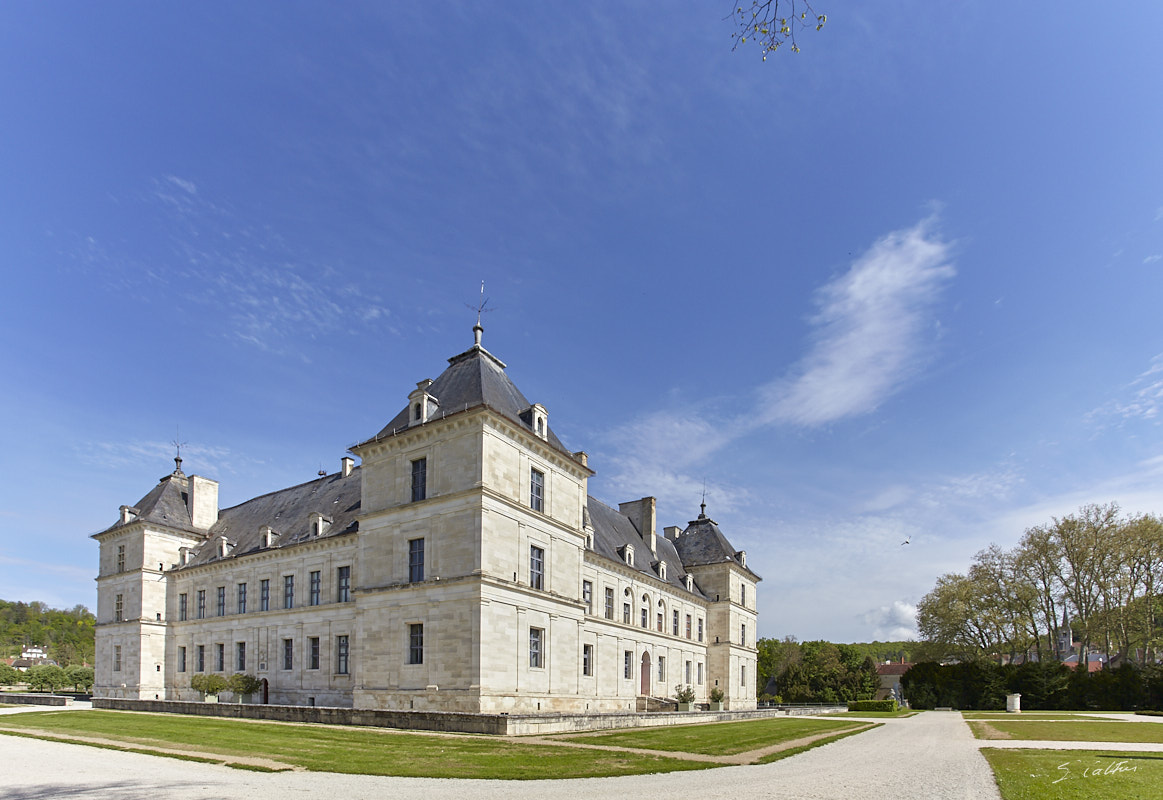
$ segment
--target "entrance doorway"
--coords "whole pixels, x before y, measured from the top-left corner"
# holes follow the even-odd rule
[[[643,652],[641,661],[640,676],[640,694],[646,696],[650,696],[651,678],[651,662],[649,653]]]

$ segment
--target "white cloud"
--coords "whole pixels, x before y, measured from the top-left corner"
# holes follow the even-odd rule
[[[914,640],[918,638],[916,626],[916,605],[900,600],[895,600],[889,605],[871,609],[862,616],[862,620],[869,630],[869,635],[873,640],[890,641],[901,641]]]
[[[870,412],[895,392],[913,375],[928,355],[932,309],[955,270],[949,262],[951,246],[931,231],[931,218],[909,229],[893,232],[879,239],[846,273],[822,288],[818,294],[819,311],[812,320],[816,330],[814,344],[790,376],[776,381],[763,389],[765,420],[811,427]]]
[[[191,195],[197,194],[197,186],[191,181],[185,180],[175,176],[170,175],[166,175],[164,179]]]
[[[1141,373],[1123,388],[1124,397],[1114,399],[1087,415],[1088,420],[1096,420],[1105,417],[1117,417],[1123,420],[1153,420],[1157,418],[1163,403],[1163,352],[1153,357],[1147,370]]]
[[[1144,258],[1142,263],[1145,265],[1151,264],[1163,260],[1163,254],[1153,254]]]

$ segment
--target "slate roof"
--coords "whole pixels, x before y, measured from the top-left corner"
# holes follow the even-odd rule
[[[594,530],[594,552],[626,565],[621,550],[626,544],[633,545],[635,552],[635,570],[658,578],[658,571],[654,561],[665,561],[668,566],[666,582],[685,591],[685,573],[683,562],[673,543],[664,536],[655,535],[656,555],[651,554],[650,548],[630,519],[621,513],[590,496],[587,500],[587,515]],[[694,593],[704,596],[696,581]]]
[[[195,531],[188,509],[188,491],[189,481],[181,469],[181,458],[175,458],[176,467],[173,473],[160,479],[159,483],[133,507],[136,511],[136,516],[127,523],[123,523],[119,520],[105,530],[109,531],[140,520],[189,531]]]
[[[449,359],[449,366],[427,389],[428,394],[436,399],[439,408],[429,414],[429,419],[442,417],[481,406],[487,407],[526,429],[532,430],[530,419],[522,419],[522,413],[532,405],[505,373],[505,364],[478,344],[468,350]],[[387,438],[409,427],[410,407],[406,405],[375,437],[360,444]],[[573,458],[572,454],[549,427],[547,434],[547,443]]]
[[[221,510],[218,521],[209,530],[210,540],[199,546],[189,562],[189,567],[219,560],[216,538],[223,535],[233,546],[229,556],[237,556],[262,550],[260,528],[268,524],[278,536],[272,547],[276,548],[308,541],[314,538],[328,538],[354,532],[359,528],[355,517],[360,513],[361,493],[360,468],[356,466],[348,476],[336,473],[299,485],[257,497],[233,507]],[[313,537],[309,516],[316,511],[332,521],[320,537]]]
[[[675,547],[685,564],[692,566],[733,562],[737,564],[736,551],[719,529],[716,523],[705,515],[705,508],[698,518],[688,523],[688,527],[675,539]],[[746,567],[740,567],[758,579],[758,575]]]

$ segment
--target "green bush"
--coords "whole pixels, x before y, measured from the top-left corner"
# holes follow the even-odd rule
[[[66,679],[69,685],[73,686],[76,691],[81,692],[85,692],[90,690],[94,682],[94,669],[78,665],[74,665],[65,668]]]
[[[68,680],[64,671],[61,667],[53,665],[41,665],[32,667],[26,672],[26,677],[30,690],[37,691],[53,692],[68,685]]]
[[[241,701],[242,696],[251,694],[260,690],[262,686],[262,682],[253,675],[240,673],[236,673],[228,679],[228,687],[235,695],[237,700]]]
[[[848,710],[856,712],[880,712],[895,713],[898,709],[896,701],[891,699],[884,700],[856,700],[848,702]]]
[[[216,695],[227,689],[229,685],[227,680],[223,676],[216,674],[199,673],[193,676],[190,682],[191,688],[204,694]]]
[[[684,686],[680,684],[676,686],[676,700],[681,703],[690,703],[694,701],[695,697],[695,690],[689,685]]]
[[[22,676],[19,670],[6,664],[0,663],[0,685],[11,685],[22,682]]]
[[[719,687],[713,687],[709,695],[709,699],[713,702],[718,703],[723,702],[725,696],[723,690]]]

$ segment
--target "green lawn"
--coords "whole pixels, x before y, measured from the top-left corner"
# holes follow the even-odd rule
[[[1131,718],[1132,712],[1100,712],[1078,711],[1038,711],[1015,714],[999,711],[966,711],[961,713],[966,720],[1008,720],[1012,721],[1031,720],[1062,720],[1077,719],[1102,720],[1104,717],[1096,717],[1095,714],[1119,713]]]
[[[114,740],[140,752],[150,752],[150,746],[179,749],[196,756],[216,755],[229,764],[232,756],[257,756],[314,771],[413,777],[446,777],[496,779],[533,779],[599,777],[709,768],[713,764],[658,756],[521,743],[517,740],[480,736],[447,737],[364,728],[336,728],[308,725],[293,725],[171,715],[137,714],[99,710],[60,712],[50,711],[0,717],[0,734],[7,728],[36,728],[48,737],[75,735],[99,737]]]
[[[1163,724],[1157,724],[1127,721],[1077,719],[1020,721],[1018,720],[972,720],[968,723],[975,736],[980,739],[1002,738],[1018,740],[1126,742],[1163,743]]]
[[[1163,800],[1163,753],[1124,753],[1116,751],[1062,751],[991,749],[985,748],[981,751],[992,767],[1004,800],[1080,800],[1100,797],[1104,800]]]
[[[732,755],[815,735],[855,728],[859,724],[848,720],[829,720],[786,717],[778,717],[752,721],[646,729],[619,730],[611,732],[568,736],[569,741],[640,748],[665,752],[683,752],[710,755]]]

